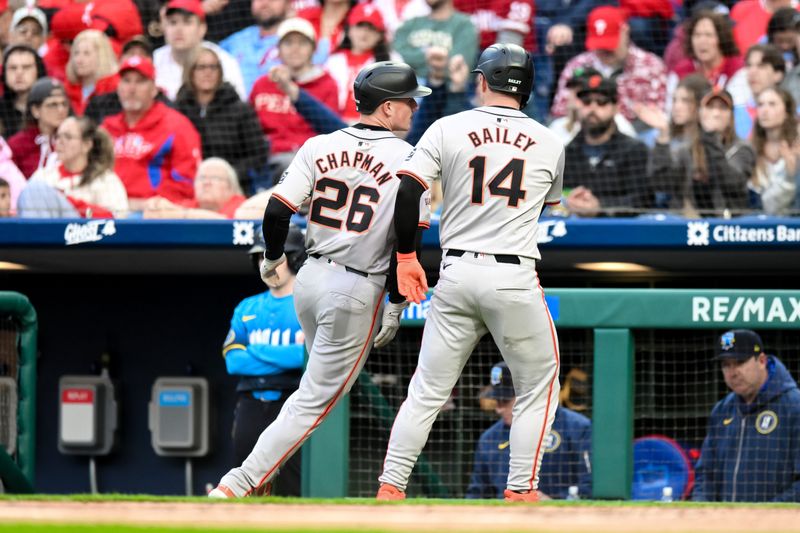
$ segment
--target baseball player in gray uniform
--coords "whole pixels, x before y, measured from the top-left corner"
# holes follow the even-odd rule
[[[537,501],[538,470],[558,402],[559,351],[557,337],[535,269],[535,261],[540,258],[535,236],[539,216],[545,204],[561,201],[564,146],[552,132],[520,111],[528,99],[534,78],[530,54],[517,45],[494,44],[481,53],[477,67],[476,91],[483,106],[438,120],[425,133],[408,159],[397,170],[402,179],[395,209],[395,226],[398,242],[398,282],[400,293],[418,303],[428,288],[424,272],[414,253],[417,200],[437,179],[441,179],[443,197],[440,236],[443,253],[440,274],[425,325],[418,365],[392,429],[377,499],[404,499],[408,479],[437,414],[451,393],[470,354],[483,335],[490,332],[511,372],[517,397],[510,434],[510,462],[505,498],[509,501]]]
[[[361,117],[359,124],[312,138],[303,145],[273,191],[264,215],[265,259],[261,264],[262,279],[268,277],[286,258],[283,252],[291,215],[310,197],[306,242],[308,259],[296,276],[294,290],[295,306],[309,356],[298,390],[287,399],[276,420],[266,428],[242,466],[231,470],[208,496],[226,498],[268,493],[270,481],[354,384],[373,344],[378,348],[390,342],[398,330],[400,315],[409,302],[390,286],[390,302],[384,306],[390,260],[395,241],[393,219],[396,195],[400,182],[394,173],[412,147],[391,132],[408,130],[417,105],[414,98],[429,95],[430,89],[418,85],[415,70],[401,62],[379,62],[361,70],[354,83],[354,94]]]

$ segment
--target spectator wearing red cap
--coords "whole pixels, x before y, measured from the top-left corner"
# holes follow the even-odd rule
[[[118,81],[116,56],[111,45],[110,39],[103,33],[97,30],[84,30],[75,38],[70,49],[70,59],[66,66],[67,80],[65,86],[74,112],[78,115],[82,116],[90,97],[115,91]]]
[[[535,9],[533,0],[455,0],[454,5],[456,9],[470,16],[479,33],[479,46],[481,51],[496,42],[515,44],[533,52],[536,48],[535,36],[532,27]]]
[[[224,79],[232,85],[242,99],[246,98],[246,92],[240,68],[236,59],[216,44],[203,40],[207,30],[204,10],[199,0],[170,0],[166,5],[164,27],[165,46],[158,48],[153,55],[153,60],[156,70],[156,83],[167,95],[170,99],[174,99],[183,83],[183,71],[192,55],[197,53],[201,44],[214,50],[222,63]]]
[[[279,64],[278,55],[278,40],[277,29],[281,22],[286,19],[291,9],[292,4],[290,0],[252,0],[251,11],[255,24],[239,31],[229,36],[220,42],[220,46],[237,60],[240,65],[248,97],[256,80],[261,76],[266,75],[273,66]]]
[[[624,12],[617,7],[603,6],[595,9],[588,15],[587,24],[586,51],[569,61],[560,75],[557,92],[551,111],[552,115],[556,117],[564,116],[567,111],[568,92],[567,83],[573,76],[573,72],[580,67],[592,67],[607,77],[614,76],[618,88],[619,111],[632,123],[639,132],[648,127],[637,120],[634,108],[636,103],[642,103],[660,108],[665,108],[666,97],[667,70],[662,60],[653,54],[645,51],[638,47],[630,40],[629,31]]]
[[[338,110],[337,86],[333,78],[320,67],[312,64],[312,56],[316,41],[314,29],[307,20],[300,18],[291,18],[284,21],[278,29],[279,40],[279,57],[282,64],[273,68],[268,75],[257,79],[250,96],[250,103],[255,109],[264,132],[271,144],[270,168],[272,176],[279,176],[291,161],[295,153],[306,140],[320,132],[315,130],[312,125],[300,115],[294,105],[299,99],[312,97],[332,110]]]
[[[120,65],[120,80],[117,90],[123,112],[105,118],[103,125],[113,138],[116,158],[115,171],[126,187],[131,211],[142,211],[146,199],[155,196],[161,196],[173,202],[192,199],[194,193],[193,180],[201,154],[200,137],[191,122],[181,114],[156,100],[158,92],[155,83],[155,70],[150,60],[139,56],[133,56]]]
[[[340,50],[331,55],[326,63],[325,67],[337,83],[338,89],[338,107],[342,110],[341,114],[344,121],[351,124],[357,122],[360,116],[356,108],[353,92],[353,84],[357,75],[363,67],[374,62],[393,59],[400,60],[400,55],[390,53],[389,48],[385,35],[385,27],[381,14],[373,5],[366,3],[356,5],[350,12],[347,21],[347,33]]]

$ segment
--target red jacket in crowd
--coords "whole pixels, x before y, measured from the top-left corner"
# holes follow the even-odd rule
[[[83,116],[87,103],[92,96],[104,94],[116,91],[119,80],[118,73],[102,78],[96,82],[93,92],[84,97],[82,87],[80,83],[71,83],[68,79],[65,83],[65,90],[71,106],[74,113],[79,116]]]
[[[115,171],[122,181],[130,198],[146,198],[160,196],[175,202],[194,198],[194,179],[201,156],[201,145],[200,136],[190,121],[180,113],[159,102],[155,102],[139,122],[132,126],[128,126],[123,112],[107,117],[102,124],[113,137],[115,152]]]
[[[255,109],[264,132],[269,138],[271,145],[271,153],[281,153],[295,151],[308,139],[317,134],[306,120],[298,113],[287,95],[281,91],[277,85],[266,76],[262,76],[255,82],[250,97],[250,102]],[[300,89],[304,90],[334,111],[338,110],[337,89],[336,83],[330,75],[317,68],[316,74],[308,79],[296,82]]]
[[[70,42],[82,31],[88,29],[96,29],[108,34],[116,54],[120,53],[122,45],[132,37],[144,33],[138,8],[132,0],[94,0],[88,3],[71,0],[39,0],[38,7],[42,9],[58,9],[50,21],[50,33],[52,38],[48,40],[47,51],[43,58],[49,75],[62,81],[66,81],[65,69],[70,53],[63,43]]]
[[[479,33],[480,49],[482,50],[495,43],[500,31],[512,31],[524,35],[523,47],[530,51],[535,51],[537,46],[533,24],[535,8],[533,0],[455,0],[454,5],[456,9],[470,16]],[[468,64],[472,63],[468,60]]]

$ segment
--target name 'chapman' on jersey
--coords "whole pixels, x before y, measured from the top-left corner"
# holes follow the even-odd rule
[[[379,185],[383,185],[394,177],[392,173],[386,170],[387,165],[380,161],[375,160],[374,156],[360,151],[351,152],[345,151],[332,152],[315,160],[315,164],[320,173],[327,173],[339,168],[352,168],[365,171],[373,176]]]

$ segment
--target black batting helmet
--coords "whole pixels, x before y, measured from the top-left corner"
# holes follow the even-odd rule
[[[526,105],[532,90],[534,74],[531,54],[518,45],[510,44],[496,43],[485,49],[481,54],[473,73],[481,72],[486,80],[489,87],[495,91],[521,96],[521,107]]]
[[[284,252],[287,257],[287,263],[291,271],[296,274],[305,261],[307,256],[305,246],[305,237],[302,231],[296,225],[290,225],[289,231],[284,246]],[[254,239],[254,245],[249,249],[248,254],[251,254],[256,269],[266,247],[261,226],[258,226]]]
[[[416,75],[413,69],[405,63],[392,61],[384,61],[375,63],[361,70],[354,81],[354,95],[358,112],[364,114],[372,114],[382,102],[392,99],[412,98],[430,95],[432,90],[418,84]]]

